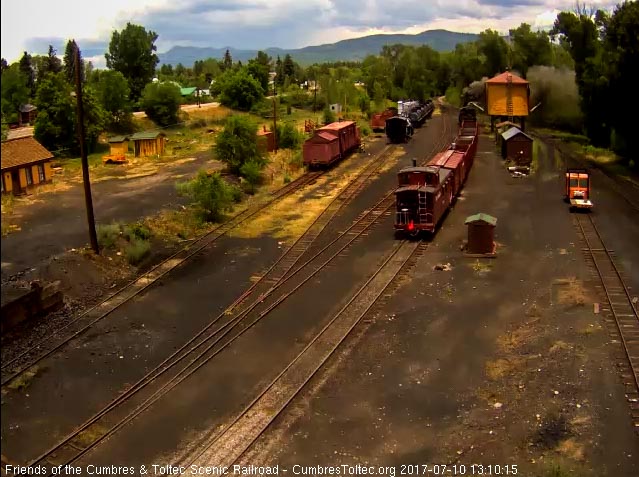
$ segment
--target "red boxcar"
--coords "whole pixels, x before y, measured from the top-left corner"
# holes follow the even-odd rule
[[[303,148],[303,153],[304,163],[310,166],[321,165],[328,165],[344,157],[349,153],[360,146],[361,142],[360,138],[359,129],[354,121],[345,121],[330,124],[315,130],[314,136],[305,142]]]
[[[397,108],[387,108],[384,112],[378,113],[372,115],[370,124],[373,131],[381,130],[384,131],[385,127],[386,120],[397,115]]]

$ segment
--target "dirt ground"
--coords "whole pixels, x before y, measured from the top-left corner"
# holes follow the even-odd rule
[[[494,465],[518,465],[518,476],[639,476],[639,441],[631,425],[629,410],[614,362],[619,344],[610,341],[601,316],[593,313],[593,304],[602,300],[594,288],[593,278],[582,257],[581,246],[570,214],[561,200],[561,169],[554,166],[552,155],[547,155],[534,177],[513,179],[504,171],[490,141],[484,136],[464,193],[407,282],[364,321],[350,341],[304,393],[261,438],[241,463],[290,467],[295,464],[319,465],[358,464],[399,466],[403,464]],[[479,211],[497,216],[498,258],[476,259],[464,257],[459,248],[466,236],[464,218]],[[437,264],[451,265],[435,271]]]

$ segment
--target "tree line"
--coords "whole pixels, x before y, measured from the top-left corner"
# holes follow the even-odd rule
[[[206,89],[230,108],[267,115],[272,111],[272,101],[266,97],[277,94],[277,102],[299,108],[322,110],[329,104],[340,102],[346,108],[366,112],[383,109],[388,100],[421,99],[444,95],[452,102],[461,105],[483,91],[481,80],[509,69],[530,80],[535,103],[542,103],[530,120],[585,133],[597,146],[612,147],[623,154],[629,153],[632,125],[619,110],[636,110],[637,97],[633,88],[639,63],[639,5],[632,0],[617,6],[613,12],[587,10],[582,7],[559,13],[551,31],[535,31],[525,22],[504,36],[493,30],[484,30],[475,42],[458,44],[453,51],[440,53],[427,46],[386,45],[378,55],[370,55],[360,62],[332,62],[301,67],[291,56],[272,58],[262,51],[245,64],[234,61],[228,49],[223,58],[199,60],[190,67],[163,64],[160,68],[155,43],[159,35],[139,25],[129,24],[121,31],[113,31],[106,56],[107,70],[94,69],[90,63],[82,62],[82,79],[84,83],[90,142],[94,144],[100,131],[124,132],[132,128],[131,111],[141,109],[161,127],[178,122],[179,105],[182,101],[179,85]],[[47,55],[32,56],[25,52],[20,61],[10,65],[2,59],[2,123],[16,121],[19,105],[31,101],[40,109],[35,126],[37,138],[52,149],[75,149],[72,88],[76,42],[69,41],[61,62],[52,46]]]

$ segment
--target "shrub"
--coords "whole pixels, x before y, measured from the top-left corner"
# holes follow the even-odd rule
[[[132,239],[125,249],[125,256],[128,262],[132,265],[136,265],[142,261],[149,254],[151,249],[151,245],[149,241],[137,238],[132,238]]]
[[[293,124],[289,123],[286,123],[282,126],[278,126],[277,131],[277,144],[278,148],[285,149],[297,149],[302,142],[302,137],[301,133],[297,131]]]
[[[362,136],[369,136],[371,133],[372,132],[370,128],[367,124],[363,124],[360,128],[360,133],[361,131]]]
[[[254,161],[244,163],[240,169],[240,175],[246,179],[246,191],[251,194],[255,193],[256,188],[262,181],[262,169],[263,165],[259,163]]]
[[[239,172],[241,167],[247,162],[253,161],[263,164],[264,160],[257,146],[257,126],[246,117],[238,116],[230,116],[226,121],[224,128],[217,137],[214,149],[218,159],[228,164],[230,170],[235,173]]]
[[[97,226],[97,231],[98,241],[100,248],[105,249],[113,249],[120,234],[121,230],[121,225],[116,223],[111,224],[101,224]]]
[[[205,127],[207,126],[207,123],[205,119],[203,118],[199,118],[192,121],[189,126],[190,128],[195,129]]]
[[[325,124],[329,124],[335,122],[336,120],[335,114],[332,112],[328,106],[324,111],[324,122]]]
[[[233,190],[235,188],[223,180],[219,173],[209,174],[205,171],[200,171],[194,179],[190,181],[179,183],[176,185],[178,192],[182,195],[189,197],[197,208],[198,212],[205,221],[212,222],[220,221],[224,212],[232,210],[232,202],[236,196]]]
[[[458,107],[461,105],[461,93],[459,89],[455,87],[451,86],[445,91],[445,97],[447,102],[452,105]]]
[[[141,223],[135,223],[124,228],[123,232],[125,237],[130,241],[136,239],[147,240],[151,238],[152,234],[150,229]]]
[[[157,124],[161,126],[175,125],[178,121],[178,114],[180,110],[181,99],[181,95],[179,87],[172,83],[150,83],[144,89],[141,101],[141,107],[149,118]]]
[[[289,162],[289,166],[290,166],[295,169],[299,169],[303,167],[303,155],[301,151],[297,151],[292,157]]]

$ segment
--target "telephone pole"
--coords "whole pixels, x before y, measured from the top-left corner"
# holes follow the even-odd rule
[[[277,96],[275,80],[274,79],[273,86],[273,115],[274,127],[273,131],[274,145],[274,150],[276,153],[278,148],[277,133],[277,100],[276,96]]]
[[[76,45],[74,53],[75,61],[75,82],[77,106],[77,131],[80,148],[85,200],[91,247],[96,254],[99,254],[99,248],[96,231],[92,200],[86,144],[84,121],[83,100],[82,94],[81,67],[81,57],[79,47]]]

